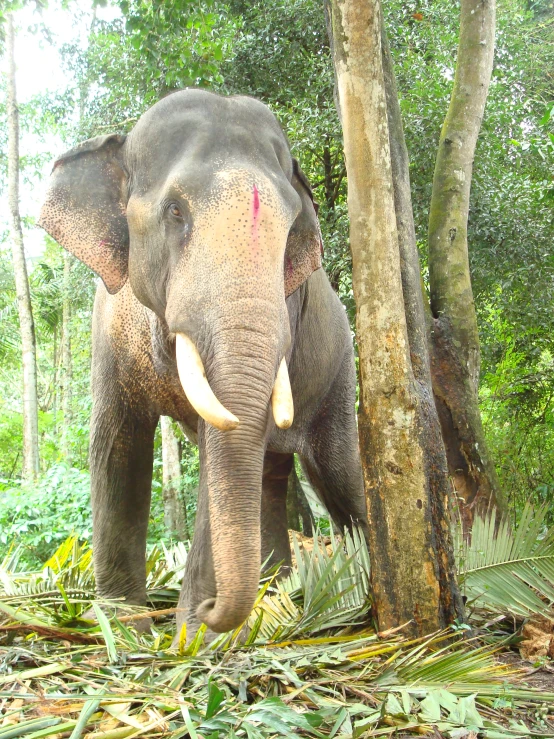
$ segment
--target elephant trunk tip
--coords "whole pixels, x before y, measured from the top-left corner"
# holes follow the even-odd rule
[[[206,624],[213,632],[220,633],[224,633],[236,629],[241,626],[251,613],[253,604],[248,608],[227,608],[216,598],[210,598],[202,602],[197,608],[196,614],[200,621]]]

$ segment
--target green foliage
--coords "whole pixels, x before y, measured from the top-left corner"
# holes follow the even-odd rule
[[[40,571],[25,571],[14,552],[0,564],[0,634],[25,634],[24,647],[16,639],[7,649],[0,677],[4,714],[12,718],[8,736],[31,734],[46,736],[85,728],[111,739],[140,731],[150,736],[161,728],[167,736],[252,737],[356,737],[396,733],[420,735],[438,731],[452,737],[466,736],[471,731],[492,739],[553,736],[547,716],[554,694],[526,687],[506,666],[494,659],[494,651],[448,632],[408,641],[397,631],[379,635],[370,630],[352,630],[358,616],[348,608],[335,610],[338,623],[316,634],[304,625],[289,631],[286,640],[277,641],[263,634],[256,614],[239,643],[236,632],[205,646],[201,631],[185,645],[171,649],[172,622],[158,621],[150,634],[136,634],[132,620],[145,612],[137,609],[115,614],[111,603],[92,600],[98,623],[82,619],[84,607],[91,603],[92,573],[90,551],[70,539],[64,542]],[[159,549],[150,554],[149,596],[165,587],[166,597],[177,603],[182,553]],[[262,584],[258,603],[272,599],[274,620],[288,627],[288,587]],[[322,552],[302,555],[305,570],[322,573],[313,582],[324,598],[333,599],[333,583],[319,567]],[[363,561],[359,541],[347,544],[358,552],[347,559],[345,575],[355,580]],[[298,601],[299,610],[309,608],[305,598]],[[293,579],[303,575],[293,570]]]
[[[239,20],[227,19],[226,5],[207,1],[199,4],[184,0],[175,0],[170,3],[141,0],[120,0],[117,4],[124,15],[108,23],[92,17],[87,48],[83,50],[79,44],[67,45],[62,49],[62,57],[73,79],[73,85],[67,94],[72,96],[81,111],[78,124],[69,136],[76,140],[111,131],[127,131],[141,114],[163,96],[175,90],[190,86],[206,87],[221,82],[220,65],[232,56],[232,39]]]
[[[476,517],[471,534],[471,541],[458,542],[458,566],[460,583],[467,597],[469,608],[484,609],[490,613],[508,614],[520,618],[529,617],[536,613],[550,616],[554,596],[554,529],[546,530],[545,523],[547,509],[534,510],[530,505],[526,505],[516,528],[512,529],[508,520],[497,521],[495,509],[485,517]]]
[[[61,464],[52,466],[38,483],[22,483],[18,485],[5,486],[0,495],[0,543],[4,552],[12,540],[19,540],[25,548],[24,558],[34,564],[45,561],[52,550],[52,544],[60,543],[74,532],[82,539],[89,539],[91,532],[90,501],[90,480],[87,472],[68,468]]]

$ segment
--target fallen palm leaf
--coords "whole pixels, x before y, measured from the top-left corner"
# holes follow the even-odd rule
[[[511,614],[523,618],[536,614],[549,615],[554,599],[554,529],[547,532],[545,524],[546,508],[535,510],[527,504],[516,529],[512,529],[507,519],[497,523],[497,515],[494,509],[484,517],[476,515],[469,542],[463,541],[460,533],[458,537],[458,564],[460,584],[466,595],[470,606],[487,610],[496,614],[501,613]]]
[[[92,582],[89,550],[69,542],[49,561],[46,575],[18,570],[16,556],[4,568],[0,596],[7,606],[3,611],[6,626],[12,626],[15,615],[26,620],[25,628],[52,630],[7,646],[5,665],[10,671],[0,698],[23,699],[25,708],[11,714],[15,724],[0,728],[18,735],[34,739],[73,732],[82,739],[127,739],[141,736],[196,737],[338,737],[385,736],[396,733],[430,733],[435,725],[441,733],[462,737],[473,731],[492,739],[515,739],[523,730],[513,715],[522,710],[527,718],[542,705],[554,704],[554,695],[511,684],[514,674],[495,660],[494,650],[460,640],[450,631],[423,639],[407,640],[399,629],[380,634],[355,630],[366,617],[369,564],[364,541],[356,532],[353,537],[334,538],[329,551],[316,540],[311,551],[298,551],[298,568],[283,580],[268,579],[263,583],[245,636],[242,630],[222,636],[217,649],[203,644],[202,630],[178,651],[170,651],[173,624],[158,621],[151,634],[137,634],[133,628],[134,619],[148,614],[143,610],[125,616],[111,615],[115,607],[69,587],[63,568],[68,567],[81,582]],[[181,547],[175,555],[162,547],[149,552],[149,596],[166,612],[175,606],[179,587],[179,569],[187,552]],[[549,736],[544,710],[540,725],[526,727],[526,736]],[[85,624],[77,617],[95,601],[98,622]],[[85,644],[64,639],[68,634],[102,643]],[[29,692],[20,694],[11,687],[24,679]],[[36,584],[48,580],[48,595]]]

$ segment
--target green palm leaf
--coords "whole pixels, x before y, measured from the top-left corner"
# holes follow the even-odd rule
[[[484,517],[476,516],[471,534],[471,542],[463,542],[459,533],[458,540],[458,563],[460,583],[468,599],[468,604],[478,608],[525,618],[537,613],[549,615],[554,598],[554,530],[547,531],[545,524],[546,508],[535,511],[529,504],[524,510],[517,528],[512,529],[506,518],[498,524],[494,509]]]

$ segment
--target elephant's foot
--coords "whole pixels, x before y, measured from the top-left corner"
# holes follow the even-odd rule
[[[195,610],[183,608],[179,607],[177,611],[176,630],[174,638],[172,642],[171,649],[178,649],[182,647],[181,642],[181,635],[184,623],[186,625],[186,634],[185,645],[189,646],[195,638],[202,624],[196,615]],[[204,634],[203,641],[203,645],[208,645],[216,640],[221,638],[222,634],[213,631],[207,628]],[[250,630],[245,624],[235,639],[235,644],[241,644],[245,642],[250,632]]]

